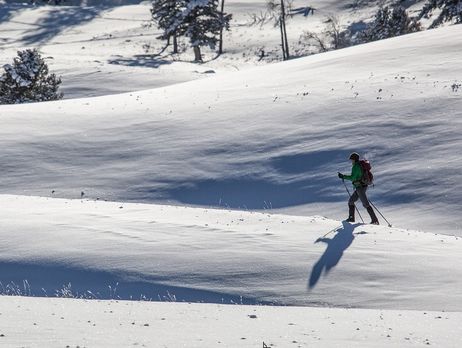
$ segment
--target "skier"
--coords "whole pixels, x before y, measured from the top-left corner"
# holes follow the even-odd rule
[[[353,152],[349,158],[352,163],[352,170],[351,175],[345,175],[339,172],[338,177],[343,180],[345,179],[351,181],[355,189],[348,202],[349,210],[349,216],[347,220],[349,222],[355,222],[355,203],[359,198],[363,205],[367,210],[371,218],[371,224],[378,225],[379,222],[375,213],[368,200],[366,193],[368,186],[363,180],[363,170],[359,162],[360,158],[359,153]]]

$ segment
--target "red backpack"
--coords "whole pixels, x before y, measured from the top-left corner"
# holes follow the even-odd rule
[[[373,185],[373,181],[374,177],[371,171],[372,168],[370,163],[368,160],[364,160],[364,159],[359,161],[359,165],[361,166],[362,171],[362,175],[361,182],[366,185]]]

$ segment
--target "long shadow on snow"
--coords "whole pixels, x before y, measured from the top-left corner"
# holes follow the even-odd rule
[[[279,139],[273,142],[251,144],[227,143],[212,143],[205,152],[201,139],[191,139],[191,148],[199,147],[199,152],[192,151],[189,155],[198,159],[187,164],[193,168],[191,174],[183,166],[183,158],[168,148],[177,148],[175,141],[166,136],[162,142],[162,146],[144,147],[129,137],[133,134],[154,138],[166,131],[161,127],[158,133],[144,124],[132,126],[130,132],[117,129],[117,136],[108,137],[98,130],[84,138],[58,138],[22,143],[15,138],[0,139],[3,150],[0,157],[2,167],[0,192],[18,194],[47,195],[52,189],[64,193],[61,197],[71,197],[85,188],[96,193],[88,198],[104,197],[113,200],[140,202],[164,202],[168,200],[175,202],[195,205],[253,209],[280,208],[304,204],[331,203],[336,202],[345,206],[347,197],[343,185],[336,175],[337,171],[347,172],[351,169],[347,159],[350,152],[355,150],[372,160],[376,186],[368,192],[371,200],[380,207],[391,204],[416,204],[430,200],[459,205],[459,181],[450,163],[439,163],[439,170],[445,174],[446,180],[442,183],[440,177],[435,178],[433,171],[422,171],[416,160],[408,161],[411,148],[416,153],[428,153],[428,143],[435,147],[444,146],[445,141],[458,139],[457,127],[431,121],[421,125],[415,125],[409,121],[385,120],[380,123],[380,132],[390,137],[387,146],[375,144],[373,135],[376,130],[373,126],[364,125],[362,129],[370,141],[363,140],[355,149],[340,143],[336,147],[325,150],[310,150],[312,146],[323,139],[335,139],[339,129],[318,134],[310,134],[292,139]],[[346,139],[354,139],[358,131],[356,127],[342,127],[342,133]],[[126,173],[122,176],[108,175],[117,161],[124,166]],[[203,159],[217,166],[218,170],[205,166]],[[428,192],[429,185],[439,188],[429,197]],[[288,153],[295,147],[300,149],[298,153]],[[399,139],[407,139],[405,147]]]
[[[61,7],[57,7],[52,9],[47,13],[45,17],[41,18],[34,24],[34,28],[24,35],[24,36],[21,40],[23,44],[27,45],[34,44],[42,44],[49,41],[63,31],[84,23],[89,22],[98,16],[109,7],[105,6],[91,7]]]
[[[5,3],[0,6],[0,23],[3,23],[7,21],[12,18],[15,14],[15,13],[27,8],[27,5],[25,5],[21,3]],[[0,40],[4,40],[7,41],[6,39],[0,39]]]
[[[310,289],[315,287],[324,271],[327,275],[330,270],[338,264],[342,257],[345,250],[351,246],[355,237],[353,232],[356,227],[360,226],[360,224],[356,224],[352,225],[347,222],[342,222],[342,228],[331,232],[336,233],[333,238],[329,238],[323,237],[319,238],[314,242],[317,243],[322,242],[327,244],[327,248],[323,254],[313,267],[311,273],[308,284]]]
[[[271,144],[257,144],[254,148],[245,144],[221,145],[212,147],[205,153],[199,154],[221,164],[230,164],[229,175],[219,177],[210,173],[198,178],[197,176],[171,181],[160,173],[152,173],[153,180],[142,178],[141,185],[130,186],[130,194],[123,196],[126,200],[156,201],[171,200],[186,204],[254,209],[273,208],[282,208],[304,204],[329,203],[337,202],[346,205],[346,190],[336,174],[338,170],[347,173],[352,169],[347,159],[351,151],[356,151],[372,161],[376,187],[367,192],[372,201],[378,205],[399,204],[415,204],[428,201],[427,185],[439,185],[440,189],[432,195],[431,199],[444,201],[450,204],[458,204],[460,200],[453,186],[443,185],[435,179],[432,171],[424,172],[417,166],[409,166],[408,160],[410,149],[423,153],[428,152],[428,144],[442,145],[449,139],[458,139],[459,135],[456,127],[449,127],[436,121],[429,121],[422,124],[416,124],[412,115],[402,120],[388,119],[380,120],[380,134],[386,134],[389,140],[386,145],[376,142],[377,124],[363,124],[361,131],[366,137],[354,149],[351,145],[323,150],[308,150],[315,143],[325,139],[337,139],[339,132],[339,128],[319,134],[308,134],[304,137],[299,137],[294,143],[278,139],[276,147]],[[346,127],[342,126],[342,135],[347,139],[352,139],[358,136],[358,126]],[[280,154],[282,149],[296,147],[308,149],[297,153]],[[396,163],[384,173],[385,163]],[[449,166],[442,165],[441,170],[451,174]],[[377,110],[377,114],[372,114],[370,118],[379,117],[381,110]],[[406,166],[406,175],[403,174],[402,166]],[[247,153],[259,155],[248,158]],[[227,163],[229,157],[234,160]],[[406,146],[402,145],[405,138]]]
[[[345,159],[352,150],[327,150],[278,156],[268,160],[268,175],[249,175],[232,178],[208,179],[191,181],[182,185],[178,183],[170,183],[168,189],[161,192],[162,198],[167,198],[187,204],[210,206],[223,206],[233,208],[259,209],[268,208],[279,208],[310,203],[325,202],[337,202],[344,194],[343,187],[339,185],[339,180],[336,174],[340,163],[346,163]],[[133,191],[137,192],[137,197],[143,197],[143,193],[149,197],[153,194],[159,194],[158,189],[151,192],[148,187],[138,187]]]
[[[162,198],[168,198],[185,204],[189,204],[205,206],[223,206],[229,208],[262,209],[269,208],[281,208],[296,205],[319,202],[335,202],[339,201],[339,195],[335,195],[332,188],[335,184],[335,178],[331,179],[324,179],[322,183],[317,179],[310,179],[289,183],[273,182],[269,180],[246,178],[236,178],[238,179],[210,180],[197,181],[173,188],[168,190]],[[137,197],[141,197],[147,200],[152,196],[148,188],[143,187]],[[323,183],[328,183],[323,187]],[[144,192],[147,196],[143,197]]]
[[[158,68],[162,65],[172,64],[172,62],[167,60],[156,57],[156,55],[151,55],[145,54],[147,55],[136,55],[131,58],[117,58],[109,59],[108,62],[110,64],[117,65],[121,65],[133,67],[139,67]]]
[[[271,304],[271,303],[251,298],[245,298],[238,295],[227,294],[204,290],[191,288],[166,285],[159,283],[168,279],[140,279],[141,276],[133,274],[124,274],[116,275],[108,272],[75,268],[56,264],[33,265],[25,263],[0,262],[0,295],[14,295],[48,297],[66,297],[108,299],[135,300],[169,301],[188,302],[255,304]]]

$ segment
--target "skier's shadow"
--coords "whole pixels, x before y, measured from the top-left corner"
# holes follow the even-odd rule
[[[336,266],[342,257],[344,252],[352,243],[355,237],[353,232],[355,228],[361,224],[351,224],[347,222],[342,222],[342,227],[337,230],[335,235],[331,238],[322,237],[317,239],[315,243],[323,242],[327,244],[327,248],[323,254],[313,267],[310,276],[308,286],[310,289],[316,286],[320,278],[323,271],[327,274],[332,268]]]

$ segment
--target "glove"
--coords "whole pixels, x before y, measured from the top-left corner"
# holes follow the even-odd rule
[[[344,179],[344,175],[342,173],[338,172],[338,176],[340,179]]]

